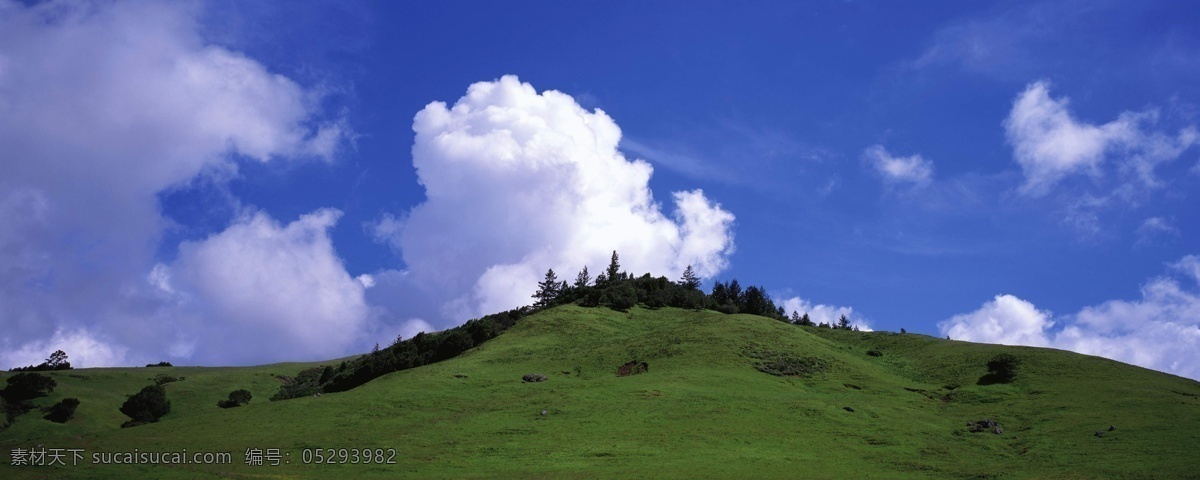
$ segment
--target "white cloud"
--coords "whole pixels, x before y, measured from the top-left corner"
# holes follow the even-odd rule
[[[1004,125],[1008,142],[1013,146],[1015,158],[1022,168],[1026,178],[1020,192],[1032,196],[1043,196],[1057,183],[1069,175],[1083,173],[1099,178],[1106,172],[1103,168],[1109,157],[1115,157],[1117,172],[1129,181],[1148,187],[1159,186],[1154,171],[1157,165],[1175,159],[1197,142],[1198,136],[1194,128],[1186,127],[1173,137],[1162,133],[1143,130],[1143,124],[1154,124],[1158,117],[1156,112],[1124,112],[1115,120],[1100,126],[1076,120],[1068,110],[1068,98],[1056,100],[1050,97],[1048,82],[1038,81],[1030,84],[1016,99]]]
[[[815,304],[802,298],[793,296],[782,301],[777,304],[783,307],[789,317],[792,312],[796,312],[801,315],[808,314],[810,319],[816,324],[826,323],[834,326],[844,314],[851,324],[862,331],[873,331],[866,319],[855,313],[852,307],[819,304]]]
[[[59,329],[48,339],[29,342],[18,346],[8,344],[0,354],[0,364],[14,367],[19,366],[37,365],[45,361],[51,352],[62,350],[68,354],[68,361],[76,368],[118,365],[125,363],[126,348],[114,347],[91,332],[84,330],[65,330]]]
[[[1001,295],[974,312],[955,316],[939,324],[942,333],[955,339],[980,342],[1051,347],[1104,357],[1200,380],[1200,290],[1196,284],[1200,279],[1200,260],[1195,256],[1187,256],[1171,266],[1173,270],[1182,272],[1191,278],[1184,281],[1169,277],[1153,278],[1143,286],[1140,300],[1113,300],[1084,308],[1074,315],[1064,316],[1055,323],[1049,313],[1037,310],[1031,303],[1010,295]],[[1056,323],[1062,324],[1062,329],[1054,329]]]
[[[979,309],[969,313],[956,315],[938,325],[941,332],[957,340],[1014,345],[1048,346],[1049,342],[1045,332],[1054,325],[1049,312],[1040,311],[1031,303],[1011,295],[998,295],[991,301],[986,303]]]
[[[475,316],[530,303],[535,284],[549,267],[566,279],[585,265],[594,273],[602,270],[614,249],[619,252],[624,270],[677,277],[688,264],[708,278],[727,267],[727,257],[733,250],[732,215],[707,199],[700,190],[673,193],[676,209],[672,217],[666,217],[647,186],[653,169],[646,161],[626,159],[617,149],[622,131],[602,110],[586,111],[571,96],[555,91],[538,92],[530,85],[508,75],[496,81],[475,83],[453,106],[434,101],[415,116],[413,130],[417,133],[412,158],[428,199],[400,218],[385,215],[373,233],[389,242],[402,256],[408,270],[388,281],[393,285],[406,284],[411,291],[404,308],[412,309],[420,300],[427,303],[426,313],[457,323]]]
[[[200,319],[181,330],[182,337],[195,339],[193,358],[210,363],[242,363],[266,359],[313,360],[336,357],[359,345],[368,327],[369,309],[363,296],[371,277],[353,279],[345,270],[333,247],[328,231],[336,222],[342,212],[326,209],[308,214],[285,226],[281,226],[265,214],[259,213],[241,219],[222,232],[200,242],[187,242],[181,245],[179,259],[171,268],[171,277],[179,280],[170,288],[204,300],[202,304],[181,301],[179,309]]]
[[[906,183],[918,186],[925,186],[932,180],[933,172],[933,162],[916,154],[906,157],[892,156],[882,145],[875,145],[866,149],[863,155],[872,165],[885,182],[895,184]]]
[[[156,248],[167,222],[159,211],[156,194],[214,171],[229,171],[235,156],[261,161],[283,158],[331,159],[347,132],[343,121],[319,119],[319,96],[242,54],[204,42],[197,25],[199,4],[136,2],[38,2],[28,5],[0,1],[0,145],[4,145],[4,174],[0,176],[0,224],[17,227],[0,234],[0,342],[20,349],[44,346],[62,332],[103,332],[112,352],[129,347],[128,361],[190,351],[185,344],[152,337],[149,332],[168,334],[176,319],[168,314],[160,285],[170,285],[164,271],[153,274]],[[119,357],[98,355],[102,363]],[[292,358],[289,353],[262,358]]]

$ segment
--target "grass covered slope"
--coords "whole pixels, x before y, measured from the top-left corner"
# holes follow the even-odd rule
[[[565,306],[530,315],[504,334],[454,359],[387,375],[351,391],[278,402],[264,402],[278,385],[272,374],[295,374],[281,365],[223,369],[93,369],[55,373],[60,386],[45,404],[70,395],[83,400],[74,420],[60,426],[29,413],[0,436],[3,450],[35,444],[92,451],[173,450],[233,452],[234,465],[0,467],[6,478],[178,477],[289,478],[331,477],[538,478],[670,477],[945,478],[1197,478],[1195,450],[1200,446],[1200,383],[1102,359],[1053,350],[972,344],[920,336],[800,328],[762,317],[676,309],[616,311]],[[162,370],[188,379],[166,386],[173,410],[158,423],[120,430],[119,403]],[[396,448],[396,465],[303,465],[302,448]],[[978,386],[988,359],[1000,352],[1012,352],[1024,361],[1015,383]],[[245,466],[246,448],[278,448],[290,455],[281,466]],[[250,405],[222,411],[214,404],[236,388],[249,388],[256,397]],[[966,423],[987,418],[996,420],[1005,433],[968,433]],[[616,368],[633,359],[649,363],[648,373],[617,378]],[[550,377],[543,383],[522,383],[521,376],[532,372]],[[760,370],[803,374],[777,377]]]

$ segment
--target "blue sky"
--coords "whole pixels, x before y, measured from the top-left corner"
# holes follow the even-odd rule
[[[1066,348],[1200,379],[1200,212],[1195,195],[1200,184],[1200,12],[1188,2],[1004,2],[638,3],[329,2],[283,3],[215,1],[192,3],[0,3],[0,143],[10,146],[0,164],[0,220],[12,227],[0,239],[0,360],[11,365],[32,363],[61,347],[86,366],[153,362],[233,364],[334,357],[520,304],[547,267],[569,276],[586,264],[594,271],[618,248],[628,269],[678,277],[681,265],[696,264],[712,279],[760,283],[784,306],[830,317],[846,313],[861,326],[981,341]]]

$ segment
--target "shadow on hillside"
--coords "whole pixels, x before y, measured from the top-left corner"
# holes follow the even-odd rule
[[[1007,383],[1002,377],[998,375],[993,373],[988,374],[984,375],[978,379],[977,384],[983,386],[996,384]]]

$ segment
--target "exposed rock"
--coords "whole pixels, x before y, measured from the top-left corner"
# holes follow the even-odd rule
[[[1003,430],[995,420],[989,418],[973,422],[967,422],[968,430],[973,433],[987,431],[991,431],[996,434],[1002,434]]]
[[[1111,425],[1110,426],[1108,429],[1108,431],[1112,431],[1116,430],[1116,427]]]
[[[548,378],[544,375],[538,374],[527,374],[522,377],[523,382],[533,383],[545,381]]]
[[[635,360],[618,367],[617,376],[622,377],[648,372],[648,364],[645,362],[640,362]]]
[[[1100,438],[1102,438],[1104,434],[1104,432],[1100,430],[1098,430],[1094,432],[1094,436]]]
[[[547,415],[548,411],[544,409],[542,410],[541,410],[540,414],[543,416]]]
[[[847,407],[843,407],[843,409],[849,412],[855,412],[855,411],[852,407],[846,406]]]

